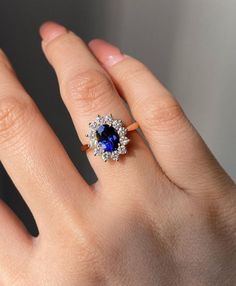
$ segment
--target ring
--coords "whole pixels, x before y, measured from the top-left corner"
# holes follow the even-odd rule
[[[119,161],[119,156],[127,153],[127,149],[126,145],[131,141],[127,136],[128,132],[136,130],[139,126],[137,122],[133,123],[127,127],[125,127],[121,119],[113,119],[112,114],[104,116],[97,115],[95,121],[89,123],[89,133],[85,136],[89,138],[89,144],[81,145],[81,151],[86,151],[92,148],[94,156],[101,156],[105,162],[110,159],[115,161]]]

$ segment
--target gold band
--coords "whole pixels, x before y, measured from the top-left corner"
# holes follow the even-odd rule
[[[139,128],[139,124],[136,122],[135,122],[131,124],[127,127],[127,131],[129,132],[137,130]],[[82,152],[86,151],[90,149],[89,144],[86,144],[81,146],[81,150]]]

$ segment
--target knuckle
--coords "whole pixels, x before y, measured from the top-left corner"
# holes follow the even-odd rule
[[[83,41],[78,37],[71,31],[66,32],[68,33],[62,33],[60,36],[56,37],[45,45],[44,46],[43,48],[45,51],[51,62],[52,60],[53,64],[57,59],[61,58],[61,54],[64,53],[65,53],[66,50],[71,48],[73,46],[78,46],[78,44],[83,45]],[[69,60],[68,58],[69,62],[73,62],[73,59]]]
[[[95,278],[99,272],[99,264],[101,263],[103,255],[101,251],[101,244],[99,240],[92,231],[87,229],[86,227],[82,225],[77,223],[77,229],[69,227],[66,232],[68,234],[66,242],[67,247],[65,248],[66,253],[69,253],[68,249],[73,249],[75,254],[77,252],[76,258],[77,256],[77,262],[80,266],[81,274],[87,275],[87,276],[92,274],[88,272],[92,265],[93,271],[93,276],[95,280]],[[63,240],[63,246],[65,243]]]
[[[85,111],[90,111],[91,109],[99,104],[104,103],[104,97],[109,98],[112,93],[114,88],[112,82],[103,74],[105,73],[95,70],[90,70],[78,74],[68,81],[66,85],[66,89],[65,93],[66,97],[75,102],[79,102],[78,106]]]
[[[170,131],[179,130],[181,127],[181,125],[184,121],[185,116],[183,111],[179,104],[174,100],[169,101],[168,99],[167,102],[158,103],[156,104],[152,104],[147,108],[148,112],[147,111],[145,120],[146,122],[148,127],[152,130],[163,131]]]
[[[132,62],[127,61],[126,64],[127,65],[118,75],[120,81],[123,82],[136,82],[138,83],[143,82],[143,78],[146,73],[148,72],[148,68],[142,63],[138,61],[137,60],[132,60]],[[134,63],[133,61],[134,61],[136,62]]]
[[[24,127],[27,122],[27,115],[29,112],[31,104],[25,101],[22,101],[14,97],[7,97],[9,98],[2,99],[0,103],[0,142],[7,140],[12,137],[19,133]]]

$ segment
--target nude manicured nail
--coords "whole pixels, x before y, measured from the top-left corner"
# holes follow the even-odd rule
[[[105,66],[112,66],[125,59],[126,57],[126,55],[122,54],[120,50],[118,48],[103,40],[97,39],[93,40],[89,43],[89,46],[91,50],[102,64]]]
[[[44,45],[48,44],[50,42],[59,36],[64,34],[67,33],[67,29],[63,26],[54,22],[45,22],[40,28],[40,34],[42,38]]]

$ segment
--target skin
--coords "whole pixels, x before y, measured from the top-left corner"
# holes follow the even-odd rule
[[[55,23],[49,22],[41,26],[42,47],[45,55],[57,74],[62,98],[69,112],[81,142],[87,144],[88,123],[94,120],[97,114],[105,115],[112,112],[114,118],[121,118],[126,126],[133,122],[131,115],[139,124],[144,136],[137,132],[128,133],[131,140],[128,146],[128,154],[121,157],[119,162],[103,162],[101,158],[93,156],[91,150],[86,153],[99,180],[90,187],[75,168],[59,141],[42,116],[30,97],[18,81],[6,56],[0,51],[0,160],[33,213],[39,229],[39,237],[31,237],[19,220],[4,203],[0,202],[0,286],[23,286],[27,285],[44,286],[137,285],[171,285],[192,286],[209,285],[236,285],[236,198],[235,185],[213,156],[176,101],[147,68],[137,60],[121,53],[119,49],[101,40],[93,40],[87,45],[72,32]]]

